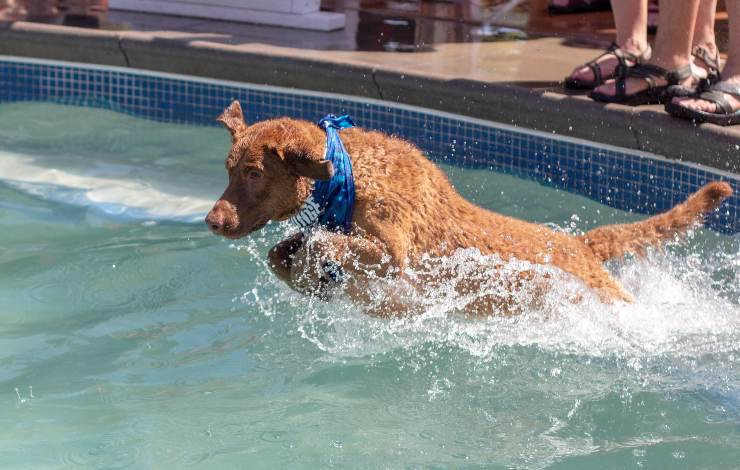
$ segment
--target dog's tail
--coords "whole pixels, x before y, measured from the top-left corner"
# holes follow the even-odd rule
[[[671,239],[678,234],[684,233],[693,226],[700,224],[703,220],[705,214],[715,209],[727,198],[732,194],[732,187],[727,182],[712,182],[702,187],[684,202],[663,213],[636,223],[603,226],[590,231],[579,238],[603,261],[624,255],[626,253],[643,254],[648,246],[658,246],[664,241]]]

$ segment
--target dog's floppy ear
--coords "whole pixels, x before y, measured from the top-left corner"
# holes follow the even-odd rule
[[[234,100],[217,119],[217,121],[224,125],[229,131],[232,137],[232,141],[236,140],[236,136],[247,128],[247,125],[244,119],[242,109],[239,102]]]
[[[317,161],[304,157],[296,157],[286,160],[293,168],[297,175],[307,177],[315,180],[324,181],[331,179],[334,174],[333,164],[328,160],[324,159]]]
[[[296,175],[310,178],[316,180],[325,181],[331,179],[334,174],[333,164],[329,160],[323,159],[315,160],[310,158],[310,156],[304,153],[289,149],[282,150],[273,148],[271,152],[286,163],[289,167],[292,173]]]

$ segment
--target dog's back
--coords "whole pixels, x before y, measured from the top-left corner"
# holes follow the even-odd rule
[[[355,214],[355,223],[362,228],[384,227],[387,233],[377,234],[403,240],[408,244],[405,254],[412,263],[421,255],[440,256],[447,255],[460,248],[478,247],[484,254],[499,253],[504,257],[535,261],[538,254],[544,255],[553,239],[572,240],[572,246],[581,248],[583,244],[568,236],[557,233],[544,226],[501,215],[479,207],[459,195],[443,172],[416,147],[406,141],[377,132],[350,129],[342,132],[342,137],[352,159],[356,182],[358,208]]]

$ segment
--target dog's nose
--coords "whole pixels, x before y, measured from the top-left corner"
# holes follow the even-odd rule
[[[211,231],[217,234],[223,234],[225,230],[229,228],[233,225],[232,220],[233,206],[229,203],[227,201],[219,200],[214,206],[208,214],[205,221]]]
[[[211,231],[217,234],[222,233],[224,226],[224,219],[222,211],[217,211],[214,207],[208,214],[205,221]]]

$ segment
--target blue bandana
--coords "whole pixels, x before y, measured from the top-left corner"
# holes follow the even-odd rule
[[[346,115],[337,117],[330,114],[319,121],[318,125],[325,130],[327,139],[325,158],[332,163],[334,170],[334,176],[329,181],[315,181],[313,191],[299,212],[290,220],[302,228],[310,227],[318,224],[331,231],[340,231],[346,234],[350,233],[355,200],[355,192],[351,161],[339,135],[339,130],[354,127],[353,121]]]

